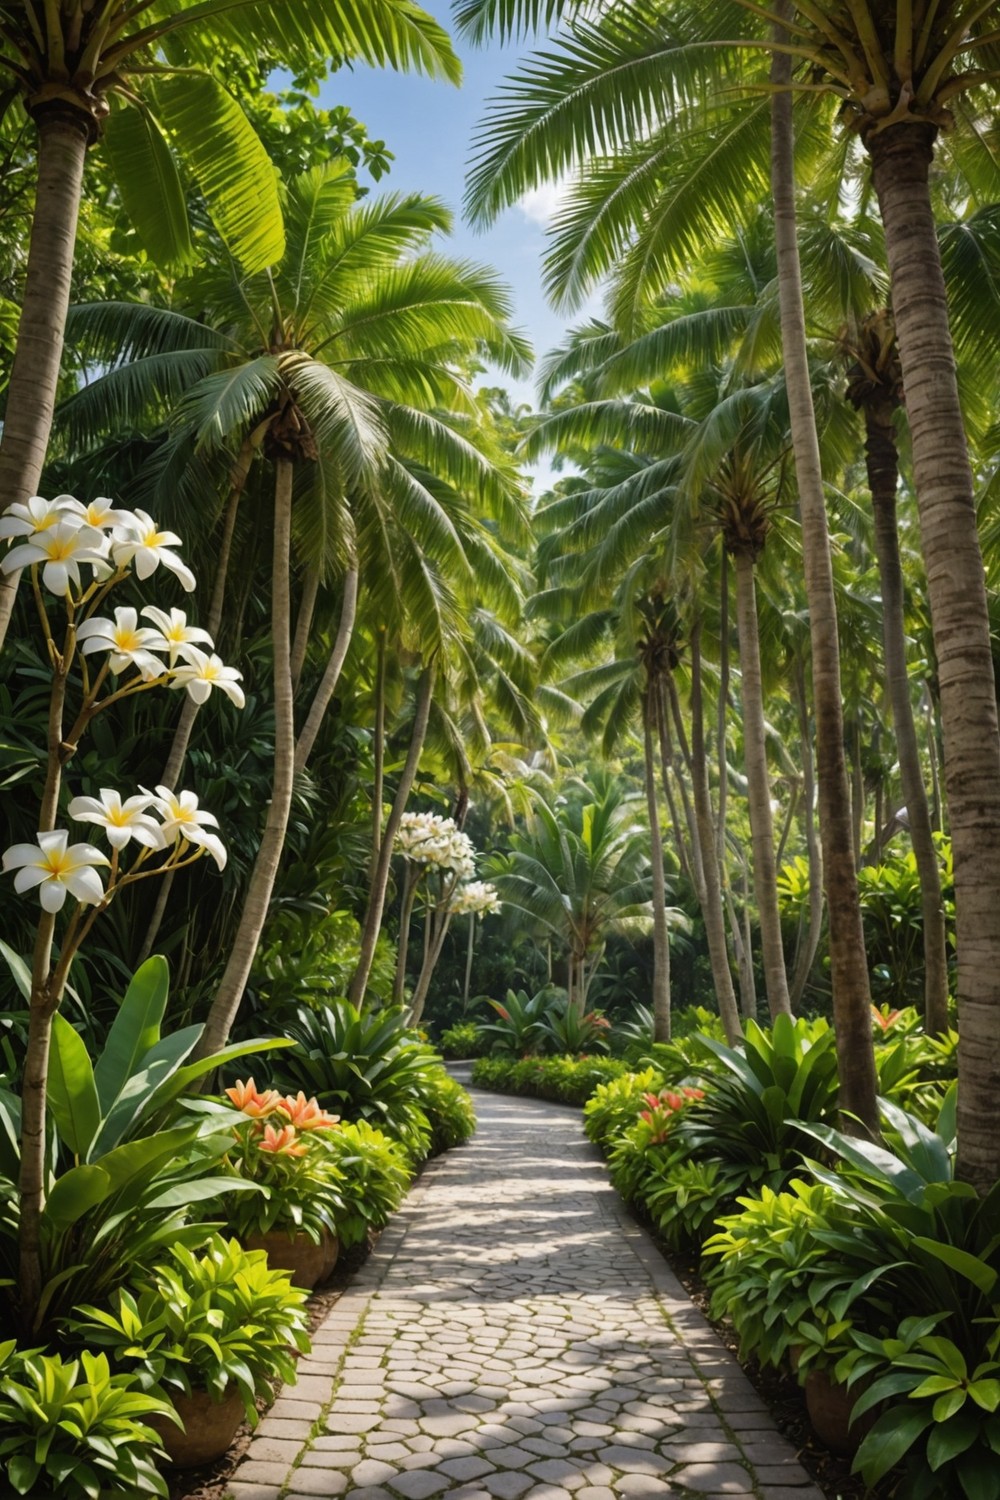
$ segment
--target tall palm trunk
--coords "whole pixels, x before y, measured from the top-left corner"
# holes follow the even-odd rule
[[[867,139],[885,235],[893,305],[912,444],[913,466],[940,688],[945,777],[954,859],[960,1020],[959,1175],[985,1189],[1000,1177],[1000,1137],[994,1119],[1000,1075],[997,977],[1000,972],[1000,927],[996,913],[996,893],[1000,886],[1000,746],[983,564],[978,539],[973,489],[957,385],[945,290],[928,182],[935,132],[930,126],[893,126]]]
[[[404,870],[397,947],[396,968],[393,990],[393,1003],[400,1006],[404,1003],[406,966],[409,946],[409,936],[415,902],[418,891],[417,875],[411,863],[407,860]]]
[[[385,697],[386,653],[385,630],[379,627],[377,634],[376,653],[376,672],[374,688],[373,773],[372,808],[372,846],[371,871],[376,869],[381,845],[384,784],[385,738]]]
[[[706,899],[703,912],[708,946],[719,1011],[730,1046],[742,1039],[742,1028],[729,961],[721,888],[720,870],[716,852],[705,741],[700,641],[702,625],[697,621],[691,633],[691,765],[696,821],[701,852]]]
[[[203,1056],[224,1046],[240,1004],[265,923],[282,852],[292,802],[295,745],[293,699],[290,669],[291,602],[290,595],[290,538],[294,464],[288,456],[275,456],[274,528],[272,574],[272,631],[275,732],[273,781],[264,830],[253,867],[241,917],[225,969],[211,1006],[198,1051]]]
[[[653,957],[652,993],[655,1041],[669,1041],[671,1032],[670,958],[664,871],[664,854],[659,812],[653,738],[656,681],[650,676],[645,689],[643,703],[644,778],[650,834],[650,854],[652,883]]]
[[[323,676],[315,692],[312,703],[295,745],[295,771],[299,773],[304,770],[337,685],[352,640],[357,606],[359,574],[356,566],[348,570],[344,578],[342,600],[338,628]]]
[[[815,810],[816,796],[813,744],[804,672],[801,661],[797,661],[793,670],[794,696],[799,722],[800,754],[803,776],[802,800],[809,876],[808,914],[804,934],[801,925],[790,986],[790,1001],[794,1012],[801,1001],[821,938],[825,905],[821,843],[817,835]]]
[[[738,551],[734,557],[736,584],[745,763],[753,856],[753,882],[760,926],[766,994],[771,1017],[791,1013],[778,905],[770,779],[767,763],[766,738],[753,557],[746,551]]]
[[[429,939],[421,969],[411,999],[408,1021],[411,1026],[416,1026],[422,1017],[432,978],[440,958],[453,915],[449,894],[447,905],[443,913],[435,912],[433,922],[429,921]]]
[[[432,662],[423,668],[418,688],[409,749],[380,845],[379,856],[372,874],[368,904],[362,930],[358,963],[349,987],[348,998],[357,1007],[363,1001],[374,958],[376,944],[380,930],[389,880],[395,839],[416,775],[427,731],[432,703],[436,664]]]
[[[879,570],[882,602],[885,663],[908,826],[920,880],[925,971],[925,1028],[931,1034],[941,1034],[948,1025],[948,981],[945,918],[937,853],[933,841],[929,804],[922,772],[907,669],[904,591],[897,523],[898,457],[891,402],[864,404],[867,470],[873,505],[875,547]]]
[[[86,152],[92,137],[92,124],[83,113],[52,106],[38,117],[38,178],[16,350],[9,379],[0,452],[0,507],[27,500],[38,491],[50,433],[60,370],[73,267],[76,233]],[[19,572],[0,576],[0,649],[5,639],[15,601]]]
[[[811,392],[798,249],[795,202],[792,98],[789,89],[791,56],[774,53],[770,80],[778,87],[772,98],[771,182],[774,211],[782,344],[799,501],[807,596],[809,601],[813,688],[816,718],[820,821],[829,915],[829,947],[841,1101],[846,1128],[878,1133],[870,990],[853,851],[848,783],[844,757],[839,650],[835,597],[820,457]],[[776,10],[784,19],[791,10],[790,0],[777,0]]]
[[[301,593],[294,637],[291,650],[291,672],[293,692],[297,693],[308,647],[312,622],[319,591],[319,569],[310,565],[306,570]]]

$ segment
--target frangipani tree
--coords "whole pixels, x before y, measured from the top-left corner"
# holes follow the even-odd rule
[[[221,870],[227,861],[214,815],[199,807],[195,793],[160,786],[123,796],[118,788],[102,788],[98,797],[77,796],[61,809],[63,772],[95,718],[118,701],[163,686],[179,687],[200,700],[217,687],[239,708],[244,703],[238,672],[222,664],[205,632],[189,625],[180,608],[117,606],[111,616],[102,612],[113,591],[133,578],[143,584],[158,568],[175,575],[186,590],[196,582],[175,550],[181,538],[157,527],[147,514],[119,509],[103,498],[85,506],[70,495],[48,502],[38,497],[10,509],[2,523],[4,534],[16,541],[0,562],[6,572],[28,567],[46,654],[52,669],[46,772],[35,844],[18,844],[4,852],[2,864],[20,895],[36,891],[42,908],[31,963],[28,1036],[22,1082],[19,1236],[21,1312],[25,1327],[33,1327],[42,1287],[41,1224],[46,1178],[46,1101],[53,1023],[67,984],[73,959],[96,921],[122,888],[155,875],[170,875],[208,854]],[[88,842],[71,843],[62,814],[98,829],[109,843],[110,855]],[[57,921],[69,898],[75,902],[56,944]]]

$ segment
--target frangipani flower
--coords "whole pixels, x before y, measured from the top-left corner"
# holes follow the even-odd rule
[[[47,912],[58,912],[64,904],[67,894],[71,894],[82,904],[98,904],[104,899],[104,888],[95,866],[107,866],[110,862],[101,851],[88,843],[68,844],[68,834],[64,829],[38,833],[38,845],[23,844],[12,846],[3,854],[2,865],[4,872],[16,871],[14,885],[19,894],[38,886],[41,904]]]
[[[308,1149],[307,1145],[297,1139],[297,1134],[293,1126],[287,1125],[276,1131],[271,1124],[264,1126],[262,1137],[257,1142],[257,1148],[263,1152],[293,1156],[304,1156]]]
[[[81,586],[79,564],[104,565],[107,548],[107,541],[100,531],[80,523],[78,518],[63,515],[40,530],[33,531],[28,541],[12,548],[0,563],[3,572],[12,572],[25,567],[42,564],[42,580],[45,587],[60,597],[66,595],[71,580],[79,590]]]
[[[501,901],[496,887],[490,883],[479,881],[469,881],[458,888],[452,901],[451,908],[454,914],[459,915],[471,914],[484,915],[494,913],[501,909]]]
[[[167,650],[167,643],[159,632],[151,628],[138,626],[138,613],[133,607],[117,607],[114,621],[101,617],[92,617],[81,624],[77,633],[78,640],[83,642],[81,649],[84,655],[104,650],[110,651],[110,666],[113,673],[119,674],[129,666],[135,667],[147,681],[164,674],[164,663],[152,652]]]
[[[187,790],[176,794],[169,787],[158,785],[155,796],[151,795],[151,804],[162,819],[162,830],[165,842],[169,845],[181,840],[204,848],[212,857],[221,871],[225,867],[227,854],[220,838],[208,830],[218,827],[218,820],[213,814],[199,808],[197,795]]]
[[[475,850],[468,836],[459,830],[454,820],[435,814],[414,812],[404,814],[396,836],[395,849],[412,862],[449,871],[462,878],[469,878],[474,874]]]
[[[48,529],[57,522],[71,520],[73,516],[80,517],[81,508],[73,496],[61,495],[50,501],[40,496],[33,496],[26,502],[14,502],[0,519],[0,537],[28,536]]]
[[[207,655],[194,646],[188,646],[183,651],[187,664],[174,667],[171,688],[185,687],[195,703],[202,704],[207,700],[213,687],[219,689],[239,708],[244,707],[245,697],[239,685],[242,675],[238,670],[224,665],[216,654]]]
[[[178,608],[171,608],[169,612],[149,604],[140,611],[143,617],[151,620],[164,639],[169,650],[169,664],[173,665],[179,652],[188,655],[181,649],[193,643],[205,643],[210,649],[214,644],[211,635],[204,629],[188,625],[186,613]]]
[[[277,1090],[267,1089],[263,1094],[259,1093],[253,1077],[245,1081],[238,1081],[234,1087],[227,1088],[225,1092],[236,1108],[251,1118],[259,1119],[272,1113],[281,1100]]]
[[[98,798],[78,796],[69,803],[69,816],[77,821],[93,823],[103,828],[112,848],[121,849],[132,839],[150,849],[161,849],[166,846],[162,827],[147,813],[154,800],[150,793],[130,796],[123,804],[120,794],[115,790],[102,788]]]
[[[172,532],[159,530],[156,524],[146,512],[139,510],[129,514],[124,524],[115,526],[112,532],[112,553],[116,564],[121,567],[133,562],[139,580],[149,577],[161,564],[175,574],[186,591],[191,592],[196,586],[195,577],[171,548],[181,544],[181,539]]]
[[[277,1108],[288,1117],[289,1124],[300,1131],[327,1128],[332,1128],[339,1123],[340,1116],[329,1114],[322,1110],[315,1097],[307,1099],[301,1089],[296,1097],[287,1096],[279,1100]]]
[[[57,505],[61,502],[68,513],[78,515],[84,523],[96,528],[111,529],[116,526],[128,525],[134,514],[126,509],[115,508],[112,500],[106,497],[97,497],[86,505],[70,495],[58,496],[52,504]]]

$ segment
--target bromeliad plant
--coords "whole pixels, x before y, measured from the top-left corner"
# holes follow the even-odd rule
[[[259,1193],[238,1193],[225,1201],[229,1227],[242,1238],[279,1229],[292,1237],[301,1234],[318,1244],[328,1235],[336,1235],[344,1207],[339,1191],[342,1176],[325,1140],[339,1128],[339,1116],[322,1111],[315,1098],[308,1099],[301,1090],[297,1096],[281,1096],[276,1089],[259,1092],[252,1077],[224,1091],[234,1105],[246,1118],[235,1129],[236,1144],[228,1154],[228,1163],[235,1176],[264,1190]]]
[[[49,501],[37,496],[10,507],[0,522],[0,536],[16,541],[0,562],[0,570],[11,575],[28,568],[52,679],[45,783],[37,823],[37,844],[17,844],[3,853],[3,871],[13,872],[16,892],[37,891],[42,909],[32,955],[28,1037],[24,1064],[20,1185],[20,1282],[26,1323],[34,1320],[42,1290],[41,1221],[45,1198],[46,1091],[52,1028],[75,956],[98,916],[126,885],[159,874],[171,873],[208,854],[221,870],[227,858],[214,815],[199,808],[195,794],[164,786],[123,796],[118,789],[103,788],[98,798],[76,797],[68,805],[68,817],[102,829],[111,855],[86,842],[71,843],[68,829],[59,826],[63,772],[93,720],[113,703],[161,685],[184,690],[199,704],[217,687],[239,707],[244,702],[237,672],[221,663],[206,632],[189,625],[183,611],[125,605],[104,613],[112,592],[134,579],[142,583],[160,568],[172,573],[187,592],[196,587],[194,578],[175,550],[181,538],[159,528],[146,512],[119,510],[103,497],[86,506],[68,494]],[[75,901],[54,956],[57,918],[70,895]],[[123,856],[134,845],[138,851],[126,866]],[[108,870],[106,886],[98,871]]]

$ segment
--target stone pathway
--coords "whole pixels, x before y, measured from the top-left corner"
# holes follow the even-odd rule
[[[612,1500],[618,1496],[707,1500],[736,1494],[766,1500],[823,1500],[755,1392],[641,1229],[625,1214],[598,1155],[583,1136],[578,1110],[477,1092],[480,1128],[473,1142],[430,1165],[365,1267],[315,1335],[312,1355],[263,1420],[230,1486],[230,1500],[304,1500],[320,1496],[386,1500]]]

